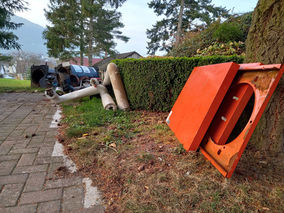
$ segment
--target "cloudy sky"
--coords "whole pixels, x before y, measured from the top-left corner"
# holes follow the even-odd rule
[[[147,54],[147,50],[146,48],[147,44],[146,29],[149,29],[156,22],[157,18],[151,9],[147,7],[147,2],[150,2],[150,0],[127,0],[124,4],[119,10],[122,14],[122,21],[125,26],[122,30],[124,34],[130,38],[129,42],[126,43],[118,41],[117,49],[119,52],[123,52],[136,51],[145,57]],[[44,15],[44,9],[47,9],[48,7],[49,0],[26,0],[29,4],[28,6],[29,10],[22,12],[15,13],[19,16],[27,19],[32,22],[40,25],[44,27],[49,24],[48,23]],[[255,7],[257,3],[257,0],[212,0],[212,3],[217,6],[223,6],[234,11],[236,13],[242,13],[252,11]]]

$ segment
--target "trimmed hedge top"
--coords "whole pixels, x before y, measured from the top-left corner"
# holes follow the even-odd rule
[[[168,111],[171,109],[194,67],[199,66],[228,62],[243,63],[244,57],[235,55],[233,56],[218,56],[196,57],[186,58],[188,57],[176,58],[161,58],[157,57],[137,59],[119,59],[111,61],[117,65],[123,80],[130,105],[132,109],[140,109],[158,111]]]

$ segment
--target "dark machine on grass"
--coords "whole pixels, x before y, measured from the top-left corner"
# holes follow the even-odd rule
[[[57,86],[57,80],[56,76],[55,69],[49,68],[50,67],[46,64],[44,65],[32,65],[31,68],[31,87],[35,87],[48,88],[52,87]]]
[[[90,86],[90,78],[99,78],[99,72],[95,68],[91,67],[75,65],[71,65],[68,63],[62,63],[53,69],[49,68],[48,64],[38,66],[34,65],[31,68],[31,87],[53,88],[59,91],[66,93],[81,89]]]

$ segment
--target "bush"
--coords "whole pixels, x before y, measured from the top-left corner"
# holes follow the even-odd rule
[[[221,40],[245,41],[251,24],[252,16],[252,12],[251,12],[240,15],[235,15],[231,17],[223,23],[219,20],[211,24],[205,29],[200,31],[194,32],[186,32],[179,45],[173,46],[173,48],[168,55],[176,57],[191,57],[195,56],[198,49],[202,50],[214,44],[218,39]],[[230,31],[223,34],[219,35],[218,33],[227,28]],[[237,33],[236,35],[232,34],[235,30]],[[212,55],[216,55],[214,52]],[[212,35],[215,34],[215,37]]]
[[[213,34],[213,39],[214,37],[217,41],[227,43],[225,42],[236,41],[241,41],[243,37],[243,33],[239,25],[234,23],[231,23],[225,22],[221,24],[220,25]]]
[[[217,56],[199,57],[185,58],[187,57],[179,58],[155,58],[133,59],[118,59],[113,61],[118,67],[123,80],[130,105],[132,109],[140,109],[158,111],[169,111],[175,102],[185,83],[194,67],[199,66],[228,62],[233,61],[237,63],[243,63],[243,57],[234,55],[236,56]]]
[[[240,55],[244,56],[245,54],[245,46],[244,42],[239,41],[239,42],[234,41],[234,42],[221,43],[215,42],[211,45],[210,46],[203,49],[202,50],[198,49],[195,56],[200,56],[225,55]]]

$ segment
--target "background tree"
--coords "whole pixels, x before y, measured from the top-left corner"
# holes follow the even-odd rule
[[[50,0],[49,10],[45,10],[45,15],[47,19],[52,23],[52,26],[47,26],[47,29],[44,31],[43,36],[47,41],[46,43],[48,51],[49,56],[53,56],[62,60],[68,60],[80,54],[81,58],[83,58],[84,46],[82,43],[83,37],[82,33],[83,29],[81,18],[81,11],[80,2],[73,0],[69,0],[65,1],[61,0]]]
[[[114,42],[114,38],[127,42],[130,39],[127,37],[122,35],[122,32],[118,29],[125,26],[120,22],[121,14],[115,10],[109,10],[105,9],[106,2],[102,1],[96,2],[93,0],[84,0],[83,11],[84,16],[88,19],[88,24],[86,29],[86,33],[87,37],[86,36],[88,46],[86,49],[86,53],[88,56],[89,66],[93,65],[92,62],[93,55],[103,55],[107,56],[115,53],[115,49],[116,43]],[[119,6],[119,5],[125,1],[118,1],[119,4],[114,4],[114,6]],[[113,4],[112,1],[108,3]]]
[[[155,10],[153,11],[159,16],[164,17],[154,25],[152,29],[147,29],[147,36],[149,40],[147,49],[149,54],[154,54],[158,50],[164,50],[169,51],[172,47],[174,43],[177,44],[180,42],[181,38],[185,33],[193,30],[199,28],[203,28],[208,26],[218,18],[224,17],[228,17],[228,10],[222,7],[216,7],[211,4],[211,0],[153,0],[147,5]]]
[[[26,2],[22,0],[1,0],[0,3],[0,48],[7,49],[20,49],[20,44],[17,42],[18,38],[11,30],[15,30],[16,29],[22,25],[22,23],[15,23],[11,21],[11,16],[13,16],[15,11],[22,11],[26,9],[25,4],[26,6]]]
[[[246,43],[247,47],[246,54],[246,62],[261,62],[265,64],[278,63],[284,64],[284,23],[283,19],[284,15],[284,0],[259,0],[259,1],[254,11],[252,23]],[[284,77],[282,76],[281,80],[268,105],[251,139],[250,143],[259,148],[266,151],[270,151],[272,153],[284,153]]]
[[[48,26],[46,31],[44,32],[44,36],[47,40],[48,52],[50,56],[57,57],[63,60],[70,59],[80,54],[81,64],[83,64],[83,58],[84,54],[87,54],[89,59],[89,65],[92,65],[92,59],[94,54],[99,55],[103,52],[112,53],[115,47],[114,38],[123,39],[121,40],[128,41],[127,37],[121,35],[121,31],[117,30],[124,26],[120,21],[121,14],[114,10],[106,9],[110,6],[117,7],[121,5],[126,0],[118,0],[114,1],[106,0],[69,0],[65,1],[61,0],[50,0],[49,10],[45,11],[47,19],[54,25],[52,26]]]

